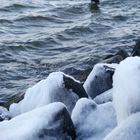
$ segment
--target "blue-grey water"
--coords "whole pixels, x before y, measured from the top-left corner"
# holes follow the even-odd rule
[[[49,73],[55,71],[63,71],[69,74],[74,75],[80,71],[84,70],[91,66],[99,59],[110,52],[115,52],[118,48],[122,48],[130,52],[140,34],[140,0],[101,0],[100,8],[96,10],[90,8],[90,0],[0,0],[0,101],[4,101],[9,97],[16,94],[25,92],[26,89],[41,79],[46,78]]]

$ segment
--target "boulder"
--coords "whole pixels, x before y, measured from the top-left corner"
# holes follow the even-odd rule
[[[6,121],[0,122],[0,139],[3,140],[57,140],[55,139],[62,140],[75,140],[76,136],[76,133],[70,116],[67,110],[65,105],[59,102],[55,102],[57,103],[52,103],[46,106],[41,107],[28,112],[22,114],[15,117],[8,121]]]
[[[79,99],[75,107],[72,112],[72,120],[75,126],[76,131],[77,135],[77,140],[102,140],[112,129],[116,127],[116,116],[115,111],[111,102],[105,103],[106,104],[97,105],[93,100],[85,98],[81,98],[83,99]]]
[[[17,115],[31,110],[41,106],[46,105],[53,102],[62,102],[66,105],[69,112],[71,113],[72,110],[76,103],[79,98],[84,97],[88,97],[84,89],[82,84],[78,81],[71,77],[61,72],[53,72],[55,73],[51,73],[47,78],[47,79],[42,80],[32,87],[28,89],[27,90],[25,94],[24,99],[19,102],[20,103],[15,104],[15,103],[10,106],[10,111],[13,117]]]
[[[118,65],[116,64],[112,64],[98,63],[100,64],[96,64],[91,72],[87,78],[84,84],[85,91],[86,91],[89,96],[93,99],[94,98],[98,95],[112,88],[112,77],[114,73],[115,67]]]

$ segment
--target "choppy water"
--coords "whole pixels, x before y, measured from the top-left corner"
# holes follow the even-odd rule
[[[2,101],[15,94],[24,92],[29,87],[39,80],[45,78],[51,72],[60,70],[73,75],[77,72],[85,69],[94,64],[96,60],[109,52],[113,52],[119,48],[119,47],[131,51],[135,41],[139,37],[140,31],[140,0],[102,0],[99,10],[90,9],[90,0],[15,0],[0,0],[0,100]]]

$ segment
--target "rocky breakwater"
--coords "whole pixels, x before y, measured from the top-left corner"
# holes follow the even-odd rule
[[[68,75],[62,72],[55,72],[50,74],[46,79],[42,80],[27,90],[23,97],[18,103],[11,103],[9,108],[7,109],[3,107],[0,108],[0,139],[3,140],[74,140],[126,140],[130,139],[133,140],[137,140],[140,136],[140,130],[139,126],[140,122],[139,104],[140,100],[139,95],[140,91],[139,87],[140,79],[139,77],[140,73],[140,57],[134,57],[135,55],[139,55],[139,40],[135,46],[131,54],[128,54],[125,50],[121,50],[114,54],[106,56],[102,61],[95,65],[86,79],[83,83]]]

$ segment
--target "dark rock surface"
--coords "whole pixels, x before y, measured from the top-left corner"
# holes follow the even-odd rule
[[[132,56],[140,56],[140,38],[136,43],[132,51]]]
[[[102,61],[100,62],[107,63],[119,63],[123,60],[129,56],[129,55],[125,50],[121,49],[119,51],[114,54],[110,54],[104,57]]]
[[[88,99],[88,96],[84,88],[82,83],[77,82],[73,79],[71,77],[67,77],[66,75],[63,76],[65,87],[69,90],[70,89],[80,97],[78,98],[87,97]]]

